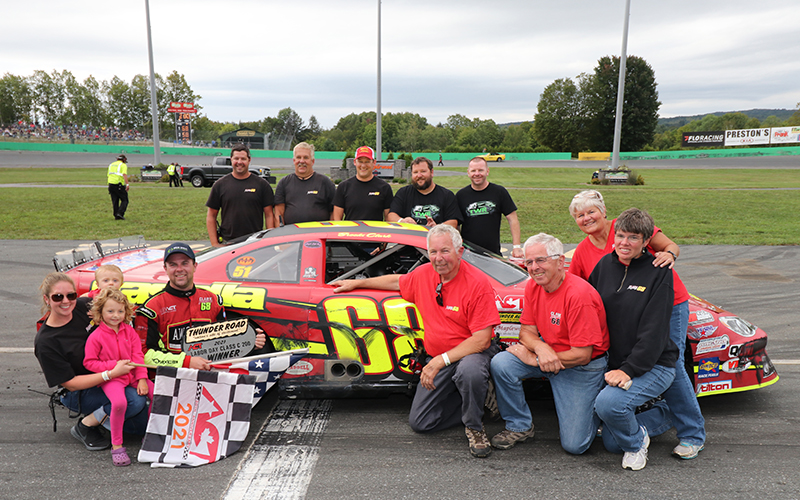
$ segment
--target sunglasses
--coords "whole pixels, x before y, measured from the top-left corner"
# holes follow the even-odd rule
[[[437,295],[436,300],[436,301],[439,306],[443,306],[443,298],[442,291],[443,283],[439,282],[437,285],[435,290]]]
[[[76,300],[78,296],[76,292],[72,292],[65,295],[60,293],[52,294],[50,297],[51,301],[56,302],[62,302],[65,298],[71,301],[75,301]]]

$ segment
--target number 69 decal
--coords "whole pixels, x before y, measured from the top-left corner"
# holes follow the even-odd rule
[[[423,321],[416,306],[398,297],[386,299],[379,306],[374,299],[363,297],[343,296],[328,298],[321,304],[329,324],[335,351],[341,359],[355,359],[363,364],[366,375],[388,375],[396,368],[410,375],[410,369],[398,366],[398,358],[411,352],[415,337],[422,339]]]

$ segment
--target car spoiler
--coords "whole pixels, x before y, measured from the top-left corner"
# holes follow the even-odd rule
[[[100,241],[84,244],[72,249],[59,252],[53,257],[53,261],[55,268],[58,272],[65,272],[82,264],[103,258],[110,255],[126,251],[149,247],[142,235],[138,235]]]

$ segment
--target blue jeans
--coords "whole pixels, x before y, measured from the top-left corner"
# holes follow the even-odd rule
[[[60,400],[69,410],[87,415],[91,412],[105,428],[110,430],[110,423],[107,417],[111,411],[111,404],[104,392],[98,386],[83,390],[68,392]],[[123,427],[123,432],[141,435],[145,433],[148,420],[148,414],[146,410],[147,396],[139,396],[135,387],[127,386],[125,390],[127,405]]]
[[[684,368],[684,354],[689,313],[688,300],[673,307],[670,323],[670,338],[678,347],[679,355],[676,365],[676,372],[674,381],[663,394],[666,405],[661,404],[650,410],[637,415],[640,425],[644,425],[651,436],[659,435],[670,429],[673,425],[676,429],[678,439],[694,445],[703,445],[706,439],[705,422],[700,409],[692,381]]]
[[[591,361],[586,365],[562,370],[557,374],[550,372],[543,372],[537,367],[527,365],[514,355],[508,352],[501,352],[492,359],[491,368],[494,381],[499,409],[507,430],[519,433],[532,428],[532,414],[526,401],[522,383],[523,379],[546,377],[551,385],[559,423],[560,442],[564,450],[573,454],[581,454],[587,450],[595,438],[599,421],[593,410],[594,402],[603,385],[607,362],[606,355]]]
[[[604,444],[607,450],[615,453],[626,452],[636,452],[641,448],[645,434],[641,430],[635,414],[636,407],[661,394],[668,388],[673,381],[675,374],[675,368],[655,365],[650,371],[638,377],[633,377],[631,386],[627,391],[618,387],[606,386],[597,397],[595,404],[595,411],[604,424],[602,436]]]

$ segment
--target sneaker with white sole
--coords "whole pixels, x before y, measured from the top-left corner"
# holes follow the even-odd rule
[[[639,427],[644,431],[644,436],[641,448],[635,452],[625,452],[623,456],[622,465],[623,468],[629,468],[632,470],[637,471],[643,469],[646,465],[648,457],[648,448],[650,443],[650,439],[645,427]]]
[[[515,444],[523,442],[534,437],[534,429],[533,426],[529,430],[520,432],[512,431],[506,429],[492,437],[491,442],[492,446],[498,449],[504,450],[512,448]]]
[[[470,452],[472,455],[478,458],[486,458],[491,454],[492,448],[483,426],[479,431],[465,426],[465,433],[468,439]]]
[[[700,451],[704,449],[704,444],[696,445],[682,441],[673,449],[672,453],[682,459],[692,459],[697,457]]]
[[[110,439],[101,432],[99,428],[100,426],[89,427],[85,425],[79,420],[70,432],[73,437],[83,443],[86,449],[90,451],[97,451],[104,450],[110,447],[111,445]]]

